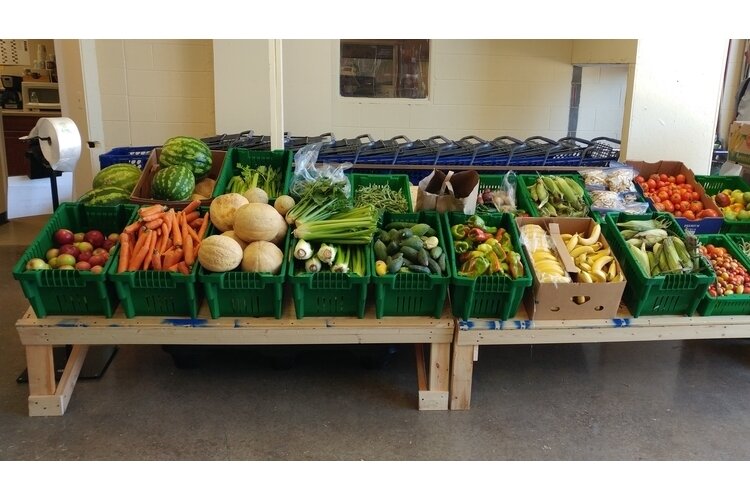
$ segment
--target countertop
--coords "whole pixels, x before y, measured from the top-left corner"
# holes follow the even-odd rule
[[[32,117],[37,116],[61,116],[61,111],[53,111],[49,110],[41,111],[30,111],[10,109],[2,109],[0,112],[2,116],[28,116]]]

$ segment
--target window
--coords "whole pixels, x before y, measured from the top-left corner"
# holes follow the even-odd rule
[[[346,97],[395,98],[423,99],[428,96],[429,66],[429,40],[340,40],[340,95]]]

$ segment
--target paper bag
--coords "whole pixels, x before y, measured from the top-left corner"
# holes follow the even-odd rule
[[[449,171],[446,175],[438,194],[427,192],[427,187],[435,175],[435,170],[419,182],[418,186],[416,210],[421,211],[434,210],[438,212],[457,211],[469,215],[475,214],[479,185],[478,180],[469,195],[462,198],[458,198],[454,195],[454,191],[451,179],[454,174],[454,171]]]

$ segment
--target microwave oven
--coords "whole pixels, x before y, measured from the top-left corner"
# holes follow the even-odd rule
[[[23,81],[21,84],[21,97],[23,104],[23,109],[29,111],[60,111],[61,109],[59,90],[59,83],[43,82]]]

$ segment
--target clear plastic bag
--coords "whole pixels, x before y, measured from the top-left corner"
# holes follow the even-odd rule
[[[519,229],[521,243],[525,246],[532,263],[533,268],[538,280],[543,283],[570,283],[572,280],[568,273],[558,274],[549,271],[550,266],[557,267],[563,271],[564,267],[557,252],[554,247],[551,237],[544,228],[536,224],[525,224]]]
[[[492,210],[493,208],[499,212],[504,212],[515,213],[517,208],[516,203],[516,196],[517,176],[512,170],[506,173],[503,178],[502,187],[498,189],[494,189],[486,188],[478,194],[477,203],[477,208],[484,207],[488,210]]]
[[[587,190],[603,190],[607,189],[607,175],[604,169],[594,169],[590,168],[588,169],[580,170],[579,173],[583,178],[585,186]]]
[[[606,170],[606,188],[611,191],[618,192],[634,191],[633,179],[635,172],[632,167],[624,165],[625,166],[611,167]]]
[[[330,164],[327,163],[319,165],[316,164],[319,153],[324,143],[320,142],[306,145],[299,149],[294,156],[294,172],[290,188],[290,192],[293,197],[298,198],[305,192],[306,186],[322,178],[328,178],[333,182],[342,184],[347,196],[351,196],[351,186],[349,180],[346,176],[346,170],[352,167],[352,163]]]

